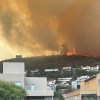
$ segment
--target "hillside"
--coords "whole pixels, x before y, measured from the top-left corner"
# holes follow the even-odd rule
[[[2,63],[5,62],[24,62],[25,64],[25,68],[28,69],[43,68],[59,68],[67,66],[78,67],[82,66],[81,65],[85,66],[87,65],[94,66],[98,64],[99,66],[100,64],[100,59],[98,58],[91,57],[81,56],[73,56],[59,55],[53,55],[51,56],[45,56],[33,57],[19,58],[14,58],[6,60],[0,61],[0,72],[2,72]]]

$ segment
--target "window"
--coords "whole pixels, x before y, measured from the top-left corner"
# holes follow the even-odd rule
[[[30,84],[26,84],[25,86],[25,90],[34,90],[35,89],[34,84],[28,85]]]
[[[25,86],[25,90],[31,90],[31,89],[30,85],[26,84]]]
[[[98,86],[100,89],[100,80],[98,80]]]
[[[32,90],[36,89],[34,88],[34,84],[31,85],[31,90]]]
[[[82,94],[81,96],[81,100],[97,100],[97,95],[95,94]]]
[[[14,85],[21,86],[21,82],[20,81],[16,81],[15,83],[16,84]]]

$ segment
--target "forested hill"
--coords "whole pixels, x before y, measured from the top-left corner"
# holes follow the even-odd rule
[[[25,64],[26,70],[28,67],[28,69],[43,68],[59,68],[69,66],[76,67],[80,67],[81,65],[85,66],[87,65],[94,66],[98,64],[99,66],[100,64],[100,58],[89,57],[83,56],[73,56],[59,55],[53,55],[51,56],[45,56],[33,57],[19,58],[14,58],[2,61],[0,61],[0,73],[2,70],[2,63],[5,62],[24,62]]]

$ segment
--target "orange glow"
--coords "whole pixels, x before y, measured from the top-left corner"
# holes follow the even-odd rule
[[[71,51],[66,52],[66,55],[69,56],[76,55],[76,51],[75,48]]]

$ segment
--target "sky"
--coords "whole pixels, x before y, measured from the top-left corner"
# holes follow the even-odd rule
[[[54,54],[58,54],[62,52],[66,52],[75,50],[76,53],[80,55],[87,55],[100,56],[100,0],[0,0],[0,52],[0,60],[7,59],[14,57],[17,55],[23,55],[24,57],[31,56],[49,55]]]

